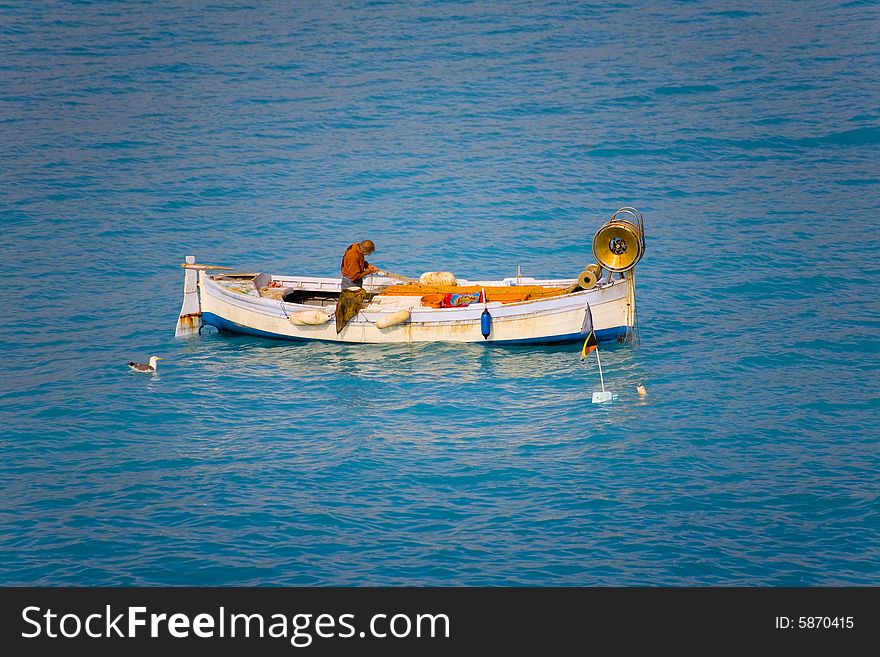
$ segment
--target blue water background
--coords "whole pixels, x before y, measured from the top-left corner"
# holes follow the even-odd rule
[[[878,308],[880,163],[880,9],[871,2],[313,2],[3,2],[0,6],[0,301],[0,585],[855,585],[880,584]],[[579,362],[578,347],[486,348],[482,345],[363,346],[289,343],[217,334],[174,340],[184,256],[252,271],[334,276],[346,244],[369,237],[379,245],[373,261],[395,272],[448,270],[465,277],[574,276],[590,261],[593,232],[622,205],[634,205],[646,215],[647,253],[637,272],[641,345],[601,345],[605,382],[619,399],[608,406],[589,403],[600,382],[594,360]],[[125,362],[163,355],[158,376],[129,374]]]

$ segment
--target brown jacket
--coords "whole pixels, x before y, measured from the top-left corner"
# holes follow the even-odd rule
[[[342,260],[341,269],[342,276],[354,281],[362,279],[366,272],[368,265],[356,242],[349,246],[344,255]]]

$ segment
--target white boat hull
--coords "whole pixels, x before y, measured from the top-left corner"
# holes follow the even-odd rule
[[[314,305],[291,303],[234,290],[220,284],[204,271],[199,271],[195,299],[192,282],[188,281],[177,334],[184,335],[199,331],[199,324],[213,326],[219,330],[279,339],[358,343],[469,342],[499,344],[545,344],[583,340],[590,328],[588,310],[598,340],[608,340],[624,335],[631,324],[631,293],[624,279],[605,281],[593,289],[534,300],[512,303],[488,302],[457,308],[422,308],[417,297],[376,297],[337,334],[334,321],[313,325],[291,322],[291,316],[306,310],[316,310]],[[302,289],[339,291],[339,279],[276,277],[262,276],[285,285]],[[382,328],[375,325],[379,319],[401,311],[403,303],[410,312],[409,321]],[[487,308],[491,316],[491,330],[487,338],[481,332],[481,314]],[[503,281],[468,282],[487,287],[512,284],[510,278]],[[576,281],[530,281],[529,285],[548,284],[563,287]],[[333,307],[325,309],[332,315]]]

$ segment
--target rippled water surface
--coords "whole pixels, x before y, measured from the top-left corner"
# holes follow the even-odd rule
[[[863,585],[880,583],[878,310],[880,163],[880,14],[870,2],[691,3],[461,2],[6,2],[0,5],[0,250],[5,278],[0,289],[0,584],[629,585]],[[483,345],[353,346],[298,344],[216,334],[183,341],[172,338],[182,293],[182,257],[255,271],[333,275],[346,244],[369,236],[379,245],[373,260],[394,272],[449,270],[463,277],[574,276],[591,257],[592,232],[622,205],[636,205],[645,215],[648,251],[637,271],[641,345],[601,345],[606,385],[620,396],[611,406],[589,403],[599,384],[595,361],[579,362],[578,347],[487,348]],[[163,355],[156,377],[128,373],[125,362]]]

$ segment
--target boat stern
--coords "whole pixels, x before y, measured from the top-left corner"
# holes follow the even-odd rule
[[[202,324],[202,316],[199,295],[199,286],[200,266],[195,264],[195,256],[186,256],[185,262],[181,264],[185,271],[183,301],[175,329],[175,337],[184,337],[199,334]]]

